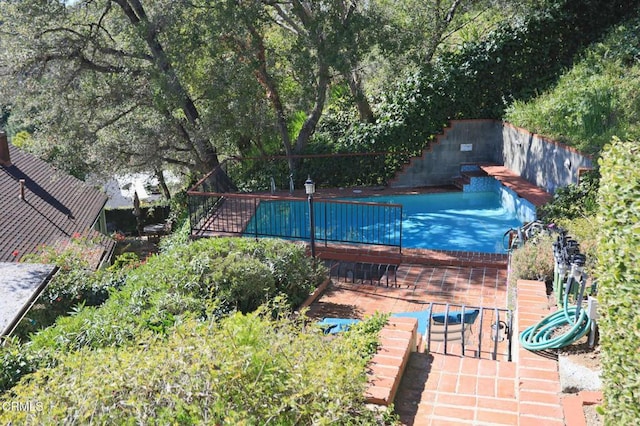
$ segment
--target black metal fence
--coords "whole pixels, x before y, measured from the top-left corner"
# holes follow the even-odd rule
[[[458,347],[461,356],[470,356],[478,358],[487,357],[494,360],[512,361],[512,341],[513,319],[512,311],[508,309],[478,307],[465,305],[444,303],[429,303],[426,311],[427,331],[423,337],[426,351],[437,351],[445,354],[456,353],[456,348],[452,344]]]
[[[343,200],[316,200],[311,203],[306,199],[290,197],[250,194],[203,192],[189,191],[189,209],[192,235],[204,236],[218,234],[229,234],[256,237],[273,237],[291,239],[309,240],[311,235],[310,207],[313,206],[314,222],[314,234],[316,242],[358,243],[397,247],[401,249],[402,223],[402,206],[397,204],[358,202]]]

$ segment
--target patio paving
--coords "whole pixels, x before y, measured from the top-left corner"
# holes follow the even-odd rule
[[[562,426],[570,414],[564,411],[561,403],[558,366],[554,355],[546,352],[536,353],[520,348],[517,339],[520,332],[549,313],[547,299],[543,284],[533,281],[519,281],[512,347],[515,362],[508,362],[503,355],[494,360],[488,357],[490,351],[476,352],[463,356],[455,349],[445,354],[438,345],[427,352],[422,344],[410,357],[394,401],[394,407],[403,425],[421,426],[452,425],[541,425]],[[461,304],[472,306],[507,308],[507,269],[472,267],[444,267],[420,265],[401,265],[398,271],[398,286],[360,284],[333,280],[324,292],[310,307],[309,315],[313,318],[332,317],[363,318],[376,312],[390,313],[423,310],[431,302]],[[499,346],[500,352],[504,355],[504,346]],[[495,320],[489,317],[488,324]]]
[[[475,267],[444,267],[410,264],[401,264],[396,272],[397,286],[391,287],[349,283],[334,280],[317,302],[312,305],[308,314],[311,318],[334,317],[363,318],[376,312],[387,313],[419,311],[425,309],[429,303],[448,303],[473,306],[506,308],[507,298],[507,269]]]
[[[443,354],[474,355],[482,358],[501,359],[509,359],[509,349],[506,341],[493,342],[491,325],[500,321],[509,321],[506,311],[507,305],[507,280],[506,269],[489,267],[444,267],[413,264],[400,264],[395,279],[389,279],[390,285],[380,284],[372,285],[369,281],[352,283],[349,279],[333,279],[320,298],[310,305],[308,316],[320,320],[324,318],[354,318],[363,319],[375,313],[395,313],[424,311],[429,310],[434,313],[443,312],[447,309],[446,305],[451,303],[450,311],[477,308],[482,308],[478,318],[472,325],[463,345],[459,342],[451,339],[445,343],[436,341],[428,342],[430,352]],[[383,276],[379,282],[386,283],[387,279]],[[427,342],[419,349],[424,350]]]

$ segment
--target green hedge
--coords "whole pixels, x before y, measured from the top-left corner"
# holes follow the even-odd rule
[[[279,310],[276,304],[247,315],[235,314],[216,323],[189,320],[177,326],[164,338],[149,336],[132,345],[94,350],[85,349],[62,356],[57,366],[39,370],[0,398],[0,405],[10,407],[11,401],[35,401],[31,411],[0,410],[0,424],[167,424],[255,425],[259,424],[292,425],[330,424],[371,425],[383,423],[382,415],[366,407],[364,400],[366,362],[373,355],[368,350],[387,318],[379,316],[360,324],[346,335],[328,340],[317,327],[308,327],[303,317],[292,319],[288,312]],[[281,312],[277,319],[272,319],[272,312]]]
[[[600,209],[598,216],[600,227],[598,239],[598,266],[601,344],[606,424],[635,425],[640,417],[640,168],[640,148],[637,143],[614,140],[603,152],[600,162],[602,176],[599,198]]]
[[[94,349],[131,344],[147,334],[162,336],[169,334],[175,325],[190,318],[214,320],[236,311],[246,313],[254,310],[264,303],[281,297],[285,298],[291,309],[298,307],[326,276],[326,269],[321,265],[316,265],[305,253],[304,245],[275,239],[255,240],[244,238],[211,238],[175,246],[160,255],[150,257],[146,262],[138,267],[117,271],[102,271],[97,282],[110,284],[109,297],[101,306],[77,306],[72,316],[65,316],[57,319],[55,326],[46,328],[33,335],[27,345],[14,342],[8,348],[0,348],[0,392],[9,388],[24,375],[38,369],[60,354],[90,348]],[[89,282],[84,275],[64,273],[65,280],[55,285],[61,291],[73,290],[69,294],[74,295],[78,287]]]

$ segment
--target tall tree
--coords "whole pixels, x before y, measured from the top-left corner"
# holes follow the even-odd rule
[[[289,158],[289,167],[292,172],[298,167],[294,156],[303,152],[315,130],[322,115],[327,99],[327,90],[338,75],[343,75],[356,96],[364,119],[370,119],[372,113],[356,74],[359,57],[369,44],[363,43],[359,46],[357,41],[366,39],[363,35],[368,26],[363,5],[357,1],[335,1],[327,0],[307,1],[293,0],[289,1],[265,0],[258,2],[247,0],[225,1],[213,6],[227,25],[218,37],[210,43],[224,43],[235,55],[239,62],[247,64],[264,90],[272,108],[276,128],[279,134],[285,153]]]
[[[68,161],[75,156],[90,158],[95,161],[152,169],[167,164],[176,164],[201,172],[209,171],[218,161],[213,139],[202,126],[195,93],[188,87],[172,62],[171,46],[165,46],[166,32],[175,27],[173,12],[185,2],[143,2],[139,0],[84,0],[70,4],[58,1],[25,0],[5,3],[3,9],[4,22],[1,27],[0,63],[7,72],[0,87],[0,93],[12,106],[13,117],[35,131],[36,136],[54,146],[53,152],[67,151],[61,161]]]

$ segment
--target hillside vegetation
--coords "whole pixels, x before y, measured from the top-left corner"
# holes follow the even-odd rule
[[[504,117],[507,121],[531,131],[568,144],[588,154],[598,154],[614,135],[621,139],[640,140],[640,56],[640,17],[636,17],[613,28],[603,40],[590,46],[573,67],[564,73],[556,85],[530,101],[515,101],[508,109]]]
[[[282,154],[281,140],[305,133],[309,143],[299,153],[369,152],[387,151],[393,154],[362,172],[355,161],[345,164],[335,161],[313,174],[315,180],[336,185],[381,184],[410,156],[421,152],[452,118],[501,118],[597,156],[613,136],[639,141],[640,18],[619,24],[638,2],[593,0],[583,2],[543,1],[539,11],[499,25],[487,34],[439,50],[426,62],[403,67],[370,98],[373,117],[367,120],[355,119],[354,99],[346,81],[336,77],[329,89],[326,107],[313,132],[305,127],[314,103],[309,101],[319,74],[305,72],[313,62],[305,40],[288,39],[263,12],[274,5],[267,1],[249,17],[269,30],[259,40],[268,40],[282,94],[294,96],[273,112],[243,50],[215,43],[218,33],[203,24],[202,10],[178,8],[162,30],[173,29],[174,54],[182,60],[174,76],[183,77],[182,98],[164,92],[168,87],[135,32],[129,25],[117,49],[132,49],[122,68],[141,61],[146,65],[131,74],[122,72],[124,84],[101,84],[115,76],[83,68],[81,62],[67,62],[47,78],[79,68],[86,79],[70,86],[75,90],[100,81],[90,92],[59,97],[43,77],[43,92],[15,95],[14,130],[27,129],[23,142],[70,140],[68,147],[41,146],[54,161],[91,159],[90,164],[75,164],[84,173],[88,166],[101,163],[90,141],[139,141],[139,152],[131,155],[128,145],[106,146],[99,155],[114,156],[123,164],[184,164],[200,172],[210,166],[210,149],[225,155]],[[387,319],[381,316],[362,322],[346,335],[329,340],[303,314],[293,312],[327,273],[306,256],[303,246],[275,240],[213,239],[169,244],[164,252],[143,262],[122,258],[112,270],[91,275],[72,259],[51,259],[66,264],[41,301],[61,315],[50,328],[40,324],[22,325],[22,333],[0,349],[0,405],[14,400],[39,402],[31,412],[0,411],[0,422],[18,424],[30,421],[39,424],[107,423],[254,424],[374,424],[394,421],[366,409],[363,399],[366,362],[377,348],[377,332]],[[578,218],[593,225],[598,178],[558,194],[550,211],[558,218]],[[306,178],[305,164],[255,163],[255,169],[245,170],[247,188],[263,186],[278,166],[286,176],[295,165],[298,180]],[[100,98],[106,105],[88,131],[84,108],[73,108],[73,117],[60,121],[64,108]],[[23,19],[25,40],[36,39],[21,8],[38,2],[13,3],[12,12]],[[102,120],[113,124],[143,104],[146,115],[125,120],[127,125],[106,131]],[[85,2],[87,17],[99,18],[112,9],[99,2]],[[46,115],[27,116],[46,99],[59,101]],[[67,11],[57,3],[54,12],[77,25],[79,8]],[[235,20],[220,19],[235,44],[248,33],[235,33]],[[115,64],[93,64],[120,71],[120,51],[103,46]],[[172,141],[175,152],[166,159],[155,144],[159,139]],[[332,52],[324,51],[336,75],[348,74]],[[599,228],[576,221],[565,224],[590,229],[579,237],[592,240]],[[189,112],[187,97],[202,113],[185,124],[183,109]],[[192,70],[186,65],[209,45],[214,46],[208,60],[197,60]],[[183,143],[199,143],[196,158],[186,159]],[[212,20],[236,16],[233,10],[207,11]],[[609,183],[599,202],[616,198],[616,186]],[[215,83],[229,92],[218,93],[208,85],[212,70],[218,71]],[[618,247],[602,247],[601,259],[613,259]],[[185,36],[187,22],[199,23],[194,39]],[[620,227],[608,213],[602,212],[612,233]],[[124,25],[122,17],[109,16],[110,29]],[[134,88],[139,91],[139,105],[127,105]],[[631,178],[625,200],[638,198]],[[364,52],[358,52],[350,66],[366,63]],[[111,111],[121,97],[126,100],[123,111]],[[611,384],[625,372],[612,369]],[[100,95],[105,88],[116,91],[106,98]],[[141,84],[141,75],[149,76],[149,85]],[[49,11],[36,9],[45,21]],[[540,265],[526,265],[536,274]],[[150,10],[162,17],[157,4]],[[615,350],[625,346],[610,341]],[[138,153],[155,153],[150,159]],[[215,62],[225,56],[235,60]],[[629,253],[638,252],[631,243]]]

